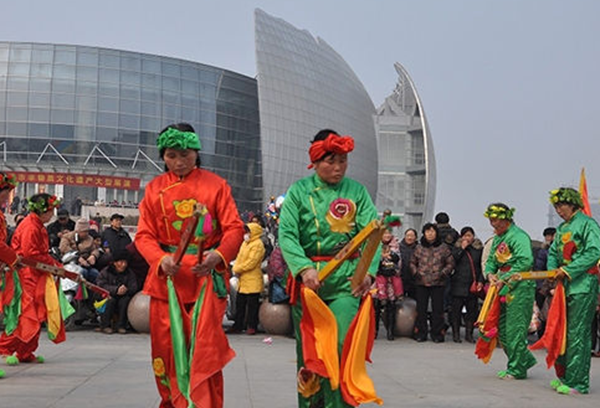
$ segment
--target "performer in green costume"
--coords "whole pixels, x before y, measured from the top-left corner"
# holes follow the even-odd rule
[[[589,387],[591,356],[591,325],[594,317],[598,291],[598,262],[600,258],[600,227],[595,220],[582,213],[583,203],[580,195],[576,190],[569,188],[561,188],[550,192],[550,200],[559,216],[565,221],[559,225],[548,255],[548,270],[559,269],[557,278],[561,279],[567,277],[564,281],[567,315],[567,346],[565,354],[558,357],[555,366],[559,379],[551,382],[552,387],[562,394],[588,393]]]
[[[346,261],[335,272],[321,283],[318,278],[318,271],[354,236],[370,222],[377,218],[377,211],[365,187],[357,182],[344,177],[347,167],[347,155],[354,147],[353,139],[348,136],[340,136],[335,132],[327,129],[319,132],[314,138],[309,153],[311,161],[309,168],[315,167],[315,174],[295,182],[288,190],[280,215],[279,240],[283,255],[288,266],[288,289],[292,296],[292,314],[297,345],[297,358],[298,370],[304,367],[300,329],[302,314],[301,298],[293,292],[302,284],[318,293],[319,297],[324,301],[335,316],[338,328],[338,353],[342,355],[342,348],[349,326],[358,310],[361,296],[370,288],[377,271],[380,249],[374,256],[363,283],[352,292],[350,280],[359,261],[357,255]],[[332,390],[328,381],[321,379],[319,392],[307,399],[298,393],[299,407],[351,407],[343,399],[340,389]]]
[[[499,340],[508,359],[507,369],[498,372],[498,377],[505,379],[523,379],[527,377],[527,370],[536,364],[536,359],[527,347],[527,339],[528,329],[531,319],[535,294],[535,281],[524,281],[505,283],[512,274],[530,270],[533,263],[531,240],[528,234],[514,224],[513,220],[514,208],[510,208],[502,203],[490,204],[483,215],[489,219],[496,235],[493,240],[490,255],[486,263],[485,271],[491,284],[499,286],[499,292],[501,303],[501,311],[499,323]]]

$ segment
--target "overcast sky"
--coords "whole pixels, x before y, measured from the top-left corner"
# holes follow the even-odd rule
[[[600,2],[593,0],[489,0],[439,1],[387,0],[205,1],[105,0],[96,2],[57,0],[4,1],[0,18],[0,40],[48,42],[99,46],[178,57],[230,69],[251,76],[255,76],[253,9],[257,7],[323,39],[341,54],[362,81],[376,106],[391,92],[397,79],[393,64],[397,60],[409,71],[419,91],[433,136],[438,172],[436,211],[448,211],[455,228],[471,224],[482,237],[490,236],[491,229],[482,215],[488,202],[503,201],[517,208],[515,220],[535,238],[539,238],[547,220],[548,208],[547,192],[557,186],[577,184],[581,167],[585,165],[590,193],[597,200],[600,195]]]

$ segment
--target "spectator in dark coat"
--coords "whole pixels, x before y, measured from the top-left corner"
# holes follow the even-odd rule
[[[128,323],[127,314],[128,305],[132,297],[138,290],[136,278],[134,274],[128,267],[129,254],[127,250],[113,253],[113,259],[112,263],[101,271],[97,281],[99,286],[109,291],[111,297],[106,302],[104,311],[101,314],[101,330],[107,334],[113,334],[113,329],[111,323],[114,315],[118,312],[118,320],[117,329],[119,334],[125,334]]]
[[[401,275],[404,291],[404,295],[414,299],[416,298],[414,279],[410,269],[411,258],[414,251],[418,244],[417,240],[418,234],[415,229],[410,228],[405,231],[403,238],[399,245],[399,249],[401,257]]]
[[[458,239],[459,235],[458,231],[450,225],[450,219],[447,213],[443,212],[439,212],[435,217],[435,220],[439,233],[440,240],[452,248]]]
[[[130,257],[129,262],[129,268],[135,274],[138,285],[138,290],[141,290],[143,288],[149,269],[149,265],[137,249],[135,242],[131,242],[126,248],[129,253]]]
[[[111,253],[122,252],[132,241],[130,235],[122,227],[122,221],[125,217],[120,214],[116,213],[111,216],[110,220],[111,226],[105,229],[102,234],[102,242],[105,248],[107,247]]]
[[[551,289],[555,287],[554,283],[549,283],[544,280],[536,280],[536,292],[535,297],[536,303],[540,311],[540,324],[537,332],[540,339],[545,331],[546,320],[549,303],[547,304],[546,299]],[[553,242],[556,232],[556,228],[548,227],[543,230],[544,243],[541,248],[534,250],[534,265],[533,269],[536,271],[543,271],[547,270],[548,249]]]
[[[443,305],[445,284],[454,268],[454,260],[448,245],[443,244],[439,238],[437,225],[430,223],[423,225],[421,243],[416,248],[411,259],[411,273],[415,277],[417,308],[417,327],[416,340],[420,342],[426,341],[428,332],[427,321],[427,311],[430,297],[432,304],[432,310],[431,339],[437,343],[444,342],[444,312]]]
[[[47,228],[48,233],[50,242],[50,247],[57,247],[60,245],[60,241],[63,235],[67,232],[73,231],[75,228],[75,221],[70,219],[68,210],[64,209],[57,210],[57,220],[48,225]]]
[[[25,218],[27,213],[21,212],[14,216],[14,220],[15,224],[14,226],[9,226],[7,229],[8,234],[7,239],[7,245],[11,245],[13,235],[14,235],[16,229],[19,225]]]
[[[483,289],[483,278],[481,268],[481,257],[483,245],[479,239],[475,238],[474,230],[470,227],[465,227],[461,229],[459,240],[456,243],[452,251],[455,262],[455,269],[451,279],[452,309],[452,326],[453,342],[461,342],[460,336],[461,316],[462,308],[466,306],[465,327],[465,339],[467,342],[474,343],[473,334],[473,326],[477,316],[478,304],[478,298],[476,294],[470,292],[471,285],[475,280],[478,290]]]

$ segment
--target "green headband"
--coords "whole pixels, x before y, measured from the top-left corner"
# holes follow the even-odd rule
[[[550,195],[549,199],[552,205],[555,205],[559,203],[566,203],[574,205],[580,208],[583,208],[583,201],[579,192],[571,188],[565,188],[561,188],[550,191]]]
[[[157,142],[157,146],[160,151],[171,148],[182,150],[188,149],[201,150],[201,144],[197,135],[193,132],[186,132],[170,127],[159,135]]]
[[[509,208],[511,209],[505,208],[497,205],[491,204],[493,205],[488,206],[484,214],[485,218],[492,218],[505,220],[512,221],[515,210],[515,208]]]
[[[34,202],[30,199],[28,199],[28,203],[27,205],[29,210],[38,214],[42,214],[49,210],[57,207],[61,204],[62,200],[58,198],[54,195],[47,198],[47,200],[42,198]]]

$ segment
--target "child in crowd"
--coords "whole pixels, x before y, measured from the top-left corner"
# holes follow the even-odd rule
[[[394,340],[394,333],[396,318],[396,300],[403,294],[402,281],[400,275],[400,257],[397,253],[392,251],[389,244],[383,244],[382,246],[380,263],[376,278],[376,286],[377,290],[376,297],[376,332],[378,332],[379,320],[382,311],[385,310],[385,314],[384,321],[387,332],[387,340]],[[386,233],[392,234],[387,231]]]

